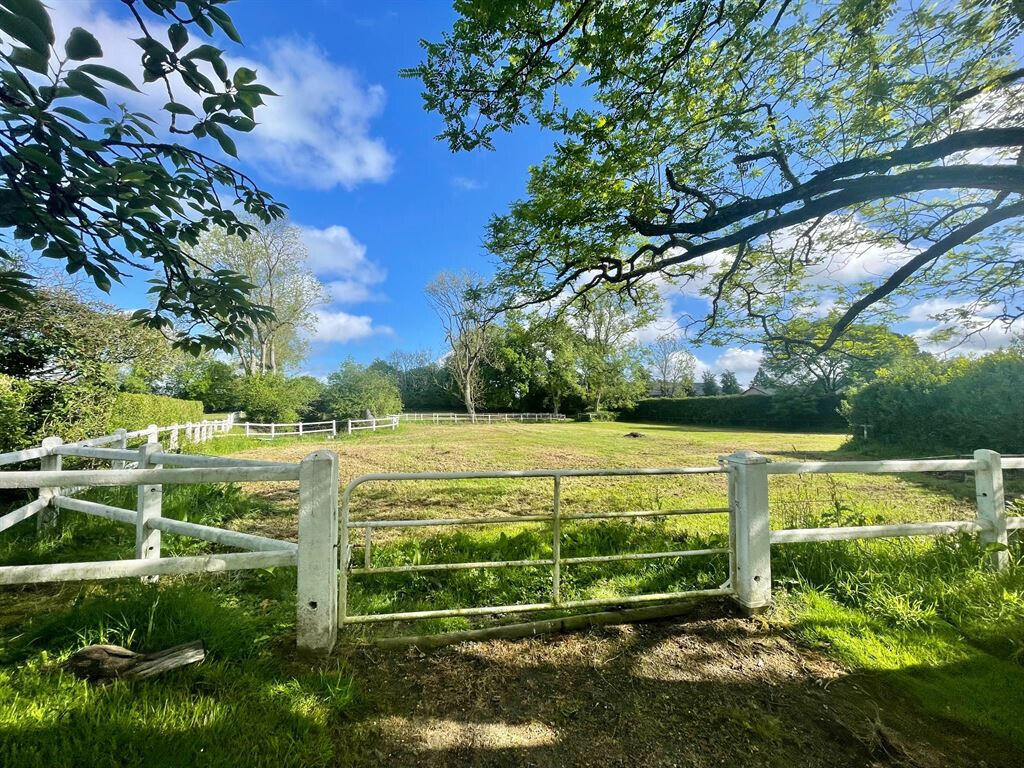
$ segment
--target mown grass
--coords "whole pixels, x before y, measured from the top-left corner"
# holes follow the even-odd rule
[[[0,610],[0,766],[231,765],[319,766],[337,764],[350,718],[362,707],[344,651],[322,665],[294,660],[294,570],[275,570],[164,579],[156,586],[130,581],[4,589]],[[1024,570],[1020,545],[1012,545],[1013,568],[1002,576],[988,572],[976,540],[967,538],[777,546],[773,551],[779,624],[877,682],[882,691],[897,691],[921,711],[1024,751]],[[323,448],[339,452],[343,483],[368,471],[553,467],[713,465],[718,455],[749,447],[779,458],[839,456],[841,437],[614,424],[444,427],[403,425],[396,433],[368,433],[326,441],[313,437],[269,441],[229,437],[206,443],[204,451],[291,460]],[[972,516],[972,478],[950,473],[939,478],[854,476],[772,478],[773,526],[838,525]],[[547,567],[352,577],[349,610],[362,613],[546,601],[551,586]],[[481,480],[450,485],[434,482],[366,485],[353,496],[353,517],[398,518],[530,513],[551,509],[551,480]],[[552,532],[546,523],[374,533],[373,565],[550,557]],[[164,493],[164,515],[294,538],[295,484],[260,486],[170,487]],[[563,557],[723,546],[725,516],[708,515],[563,524]],[[726,578],[727,558],[717,556],[564,567],[562,597],[574,599],[719,586]],[[693,477],[565,480],[561,491],[564,512],[724,506],[726,489],[721,475]],[[65,512],[56,531],[37,539],[31,522],[0,535],[0,564],[129,558],[135,541],[132,528]],[[87,642],[115,642],[145,652],[198,638],[207,643],[208,661],[153,682],[120,682],[97,689],[60,671],[59,663]],[[376,633],[423,633],[486,623],[486,619],[453,618],[348,631],[348,641]],[[212,551],[204,543],[165,534],[163,549],[168,556]],[[133,508],[134,489],[96,489],[91,498]],[[648,437],[635,441],[621,436],[636,427]],[[356,532],[354,560],[362,562],[362,537]]]

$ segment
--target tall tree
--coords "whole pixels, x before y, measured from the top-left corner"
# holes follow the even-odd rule
[[[662,396],[672,397],[692,389],[696,362],[695,358],[678,336],[673,334],[664,334],[656,339],[648,348],[652,361],[655,381]]]
[[[720,377],[721,391],[723,395],[731,395],[740,394],[742,390],[740,386],[735,372],[727,370],[722,372]]]
[[[571,320],[581,337],[581,380],[589,406],[595,410],[627,407],[646,391],[649,375],[646,369],[646,353],[631,336],[638,330],[648,325],[654,318],[655,293],[649,289],[638,293],[634,300],[610,290],[601,290],[570,307]]]
[[[237,344],[238,361],[247,374],[274,373],[300,362],[305,356],[307,346],[302,332],[316,330],[315,308],[327,302],[327,290],[311,271],[307,263],[308,254],[299,229],[281,219],[267,224],[252,222],[253,229],[245,239],[217,227],[204,234],[193,251],[194,256],[218,267],[242,274],[254,287],[252,297],[262,305],[271,308],[273,313],[249,319],[250,333]]]
[[[884,325],[859,323],[851,325],[840,339],[826,351],[818,351],[822,341],[830,334],[836,317],[828,316],[817,320],[797,319],[791,321],[782,329],[786,338],[799,340],[805,343],[791,343],[784,341],[772,341],[765,345],[761,369],[767,378],[777,385],[812,387],[823,393],[832,394],[851,386],[862,384],[874,378],[877,370],[889,365],[898,359],[916,356],[919,347],[912,338],[892,331]]]
[[[488,335],[498,313],[491,304],[482,277],[470,272],[441,272],[426,288],[427,297],[441,322],[449,349],[445,364],[451,375],[451,380],[469,414],[475,414],[479,396],[479,379],[481,366],[488,351]]]
[[[252,131],[256,109],[272,91],[256,81],[256,72],[243,66],[230,74],[222,50],[202,40],[221,33],[236,44],[242,41],[220,0],[123,0],[138,29],[139,68],[128,73],[94,61],[104,54],[92,33],[76,26],[67,39],[57,42],[47,9],[40,0],[0,0],[0,102],[5,117],[0,122],[0,307],[18,305],[36,294],[31,274],[14,266],[11,244],[23,244],[60,263],[70,272],[84,271],[104,292],[135,267],[152,273],[154,308],[137,312],[135,318],[155,329],[170,330],[178,317],[187,320],[175,341],[188,349],[230,349],[271,312],[250,298],[251,283],[235,272],[217,270],[193,257],[189,249],[213,225],[242,237],[254,229],[235,209],[265,222],[283,216],[284,210],[246,174],[207,153],[203,141],[212,138],[226,155],[237,155],[232,133]],[[148,84],[166,100],[159,121],[148,114],[108,105],[109,86],[119,102],[124,90],[138,91],[137,82]]]
[[[721,394],[721,388],[715,374],[709,370],[705,370],[702,376],[702,396],[716,396]]]
[[[452,28],[439,42],[424,42],[425,61],[407,74],[423,80],[425,105],[444,119],[443,137],[454,151],[491,146],[493,135],[533,121],[558,134],[554,152],[531,170],[525,198],[491,221],[485,242],[501,262],[499,278],[512,305],[586,294],[608,284],[628,291],[651,279],[706,282],[711,311],[703,319],[704,333],[740,334],[751,324],[758,335],[782,339],[786,323],[829,298],[838,309],[829,333],[812,343],[827,350],[858,317],[862,321],[894,294],[939,295],[989,311],[990,322],[1010,323],[1024,316],[1024,260],[1017,246],[1024,223],[1024,102],[1020,38],[1024,6],[1016,0],[947,3],[844,0],[674,1],[530,0],[496,5],[488,0],[463,0]],[[837,291],[834,279],[866,274],[868,278]]]
[[[566,400],[583,394],[581,375],[582,364],[581,360],[582,340],[562,315],[536,321],[538,325],[538,334],[543,352],[542,362],[544,387],[547,395],[546,400],[555,414],[560,413],[563,404]]]

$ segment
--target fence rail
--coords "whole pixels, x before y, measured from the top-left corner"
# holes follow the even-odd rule
[[[1007,516],[1003,488],[1002,469],[1024,469],[1024,457],[1002,457],[993,451],[978,450],[972,459],[939,459],[826,462],[770,462],[758,453],[742,451],[723,458],[713,467],[391,473],[368,474],[353,479],[343,491],[338,625],[521,612],[640,603],[712,595],[732,595],[747,611],[757,611],[771,603],[771,546],[795,543],[947,535],[959,533],[977,534],[989,548],[992,568],[1007,568],[1008,531],[1024,529],[1024,516]],[[897,474],[966,471],[975,474],[977,509],[975,520],[771,530],[769,511],[769,476],[798,474]],[[551,569],[551,598],[545,602],[369,614],[349,613],[347,603],[349,578],[373,575],[519,567]],[[398,520],[350,519],[351,497],[363,483],[429,480],[455,481],[485,478],[552,478],[553,484],[551,513],[485,517],[402,519]],[[382,529],[509,524],[543,524],[551,527],[551,557],[519,560],[425,563],[373,567],[373,531]],[[572,557],[561,556],[562,523],[575,520],[630,519],[718,513],[729,515],[729,547]],[[729,576],[719,588],[571,601],[562,600],[560,590],[562,565],[721,555],[729,554]],[[727,474],[729,505],[724,507],[563,514],[561,507],[561,479],[567,477],[621,477],[711,474]],[[362,565],[354,565],[350,532],[362,530]]]
[[[39,531],[54,526],[61,511],[97,516],[136,528],[135,558],[105,561],[0,566],[0,586],[132,577],[153,581],[164,575],[255,569],[282,566],[298,568],[296,604],[298,647],[315,652],[330,651],[336,639],[338,507],[337,454],[316,452],[296,464],[165,452],[158,435],[168,432],[173,446],[184,428],[187,441],[202,442],[231,428],[231,420],[148,428],[64,444],[59,437],[46,438],[40,447],[0,455],[0,465],[39,460],[39,470],[0,471],[0,489],[39,489],[37,498],[0,517],[0,532],[35,516]],[[162,517],[163,485],[233,482],[270,482],[299,481],[299,538],[298,543]],[[162,533],[192,537],[243,551],[186,557],[161,557]],[[72,497],[79,490],[103,486],[137,486],[137,506],[130,509]],[[111,462],[111,468],[62,470],[63,457],[76,457]],[[135,450],[125,448],[128,440],[143,436],[147,440]]]
[[[479,413],[473,414],[463,413],[448,412],[444,413],[400,413],[397,418],[401,421],[427,421],[435,424],[456,423],[469,423],[486,424],[513,422],[543,422],[566,421],[568,417],[564,414],[546,413]]]

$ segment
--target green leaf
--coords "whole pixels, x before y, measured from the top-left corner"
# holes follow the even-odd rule
[[[168,31],[168,38],[175,53],[179,51],[187,44],[189,38],[188,33],[184,26],[179,23],[172,24]]]
[[[169,102],[164,105],[163,109],[173,114],[196,116],[193,110],[186,106],[175,102]]]
[[[244,67],[240,67],[235,72],[233,78],[233,82],[236,87],[239,87],[248,85],[256,80],[257,75],[254,70]]]
[[[51,22],[45,7],[40,0],[0,0],[0,5],[7,9],[15,15],[26,19],[41,31],[49,44],[54,44],[55,38]]]
[[[78,70],[71,70],[66,77],[66,84],[73,90],[80,95],[107,107],[106,98],[89,76]]]
[[[131,79],[119,71],[107,66],[98,64],[85,64],[78,67],[78,70],[89,74],[133,91],[140,92]]]
[[[209,8],[209,15],[213,20],[225,33],[233,42],[241,44],[242,39],[233,24],[227,13],[215,7]]]
[[[102,56],[102,49],[99,43],[93,35],[81,27],[73,28],[65,45],[65,52],[70,59],[79,61]]]
[[[13,47],[12,51],[7,57],[10,62],[16,66],[34,71],[43,74],[47,73],[49,60],[48,53],[42,54],[32,49],[23,47]]]
[[[70,117],[75,120],[86,123],[92,123],[93,121],[79,110],[65,106],[57,106],[53,111],[64,115]]]
[[[5,9],[0,9],[0,30],[27,46],[34,51],[41,55],[48,55],[49,42],[45,33],[27,17],[13,14]]]
[[[218,125],[211,123],[207,123],[207,132],[216,139],[224,151],[233,157],[237,157],[237,150],[234,142]]]

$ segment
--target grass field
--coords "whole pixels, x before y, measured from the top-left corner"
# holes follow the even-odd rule
[[[458,618],[348,632],[337,655],[314,666],[293,658],[294,573],[289,568],[218,576],[166,578],[157,586],[123,582],[4,589],[0,610],[0,766],[179,765],[359,765],[375,761],[365,722],[403,682],[367,676],[365,655],[350,646],[370,633],[404,634],[469,626],[468,619]],[[967,538],[779,546],[772,551],[778,606],[765,624],[823,652],[857,674],[883,701],[895,694],[905,710],[964,733],[991,765],[1014,765],[1024,750],[1024,586],[1019,543],[1012,546],[1013,569],[998,577],[985,571],[976,541]],[[203,447],[207,451],[294,460],[321,448],[338,451],[343,485],[361,473],[394,471],[714,465],[718,456],[745,448],[779,459],[853,457],[842,448],[843,436],[712,430],[653,425],[569,424],[470,426],[403,425],[397,432],[366,433],[333,441],[221,438]],[[772,477],[771,498],[774,527],[967,518],[973,516],[973,478],[953,473],[941,477],[841,476]],[[551,581],[547,569],[519,568],[353,578],[350,610],[376,612],[545,600]],[[551,480],[367,483],[353,497],[352,518],[458,517],[547,512],[551,504]],[[374,538],[374,565],[549,557],[550,527],[524,524],[382,532]],[[293,539],[296,532],[294,483],[167,489],[164,515]],[[562,481],[563,512],[725,507],[723,475],[664,478],[583,478]],[[722,514],[636,520],[565,524],[562,557],[721,545],[727,532]],[[144,651],[197,639],[207,642],[208,661],[158,681],[93,688],[58,670],[61,659],[83,643],[114,642]],[[726,557],[572,566],[563,574],[563,597],[571,599],[716,586],[726,579]],[[99,519],[64,512],[58,532],[38,540],[30,523],[0,535],[0,564],[122,558],[132,553],[134,531]],[[165,536],[165,554],[208,552],[205,543]],[[757,719],[743,733],[779,748],[787,742]],[[134,489],[93,491],[109,503],[133,507]],[[176,745],[152,754],[154,743]]]

